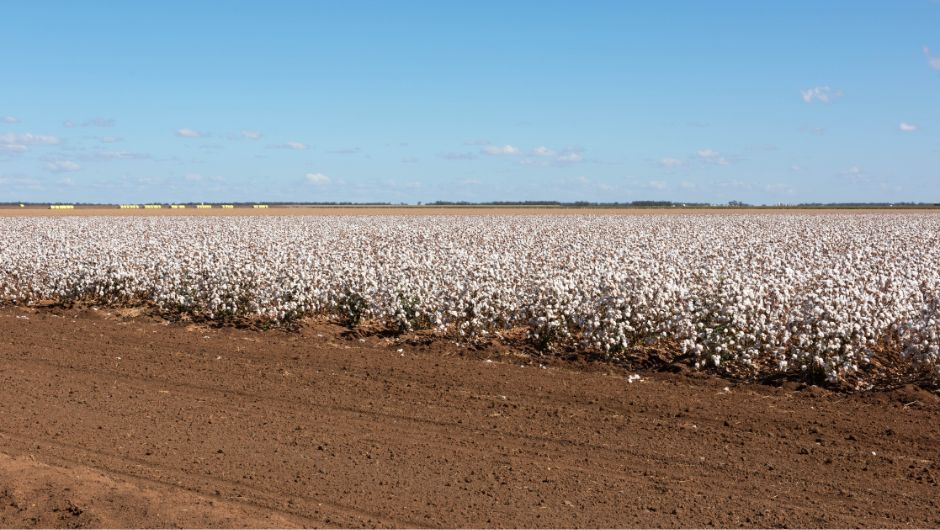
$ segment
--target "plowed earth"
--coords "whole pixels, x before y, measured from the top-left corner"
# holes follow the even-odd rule
[[[351,336],[338,326],[310,322],[297,332],[218,329],[168,322],[111,310],[0,308],[0,525],[58,527],[419,526],[628,527],[665,526],[940,527],[940,404],[935,394],[913,387],[874,394],[840,394],[813,387],[737,385],[716,378],[643,372],[639,381],[628,383],[629,372],[603,365],[572,365],[495,347],[476,351],[441,341],[421,346],[399,344],[393,337]]]

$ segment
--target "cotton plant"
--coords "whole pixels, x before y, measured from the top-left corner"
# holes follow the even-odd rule
[[[315,315],[337,318],[351,325],[369,321],[405,332],[420,328],[465,340],[486,339],[507,330],[523,328],[531,341],[544,349],[593,350],[611,357],[664,342],[675,345],[699,368],[752,376],[798,373],[831,381],[864,378],[864,369],[886,345],[917,368],[938,373],[940,353],[940,216],[930,214],[712,215],[415,216],[260,217],[0,218],[0,303],[31,304],[46,300],[112,305],[151,304],[164,312],[222,321],[256,318],[282,325]]]

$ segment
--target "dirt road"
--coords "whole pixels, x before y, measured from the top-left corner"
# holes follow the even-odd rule
[[[718,379],[643,373],[641,381],[629,383],[626,372],[599,367],[575,367],[529,359],[507,351],[472,352],[441,344],[404,347],[385,337],[343,337],[341,328],[313,324],[296,333],[203,328],[117,314],[112,311],[0,308],[0,523],[4,526],[485,526],[565,527],[700,526],[940,526],[940,405],[935,395],[914,388],[871,396],[846,396],[812,388],[800,390],[729,384]]]

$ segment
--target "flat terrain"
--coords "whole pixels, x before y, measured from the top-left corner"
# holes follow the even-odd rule
[[[940,214],[940,208],[720,208],[657,208],[537,207],[443,206],[285,206],[264,209],[242,208],[224,209],[217,207],[209,209],[198,209],[191,207],[184,209],[129,209],[90,207],[80,207],[70,210],[52,210],[40,207],[17,208],[13,207],[0,207],[0,216],[46,216],[59,217],[82,216],[110,216],[133,217],[144,216],[292,216],[302,215],[325,216],[372,215],[541,215],[675,215],[758,214],[860,214],[883,213]]]
[[[216,329],[164,322],[128,311],[4,308],[0,318],[0,526],[409,526],[633,527],[640,526],[940,527],[940,405],[936,396],[913,387],[874,395],[837,395],[817,388],[734,385],[715,378],[649,373],[631,384],[625,371],[601,365],[573,365],[526,356],[497,346],[475,351],[448,344],[402,345],[390,338],[349,336],[336,325],[310,323],[298,332]]]

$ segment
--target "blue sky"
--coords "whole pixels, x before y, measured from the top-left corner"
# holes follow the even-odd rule
[[[335,2],[2,2],[4,45],[0,50],[0,201],[135,202],[160,201],[310,201],[555,200],[624,201],[654,199],[709,202],[940,201],[940,1],[625,1]]]

